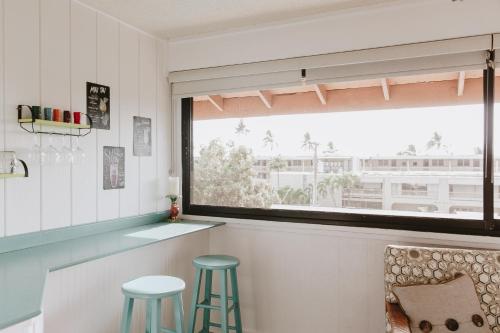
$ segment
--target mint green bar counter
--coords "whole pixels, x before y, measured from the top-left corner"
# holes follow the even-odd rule
[[[145,246],[169,239],[223,225],[223,223],[215,223],[183,220],[175,223],[163,222],[167,219],[165,214],[150,214],[137,217],[113,220],[86,225],[39,232],[25,235],[5,237],[0,240],[0,330],[35,317],[41,314],[42,300],[45,282],[48,272],[54,271],[111,255]]]

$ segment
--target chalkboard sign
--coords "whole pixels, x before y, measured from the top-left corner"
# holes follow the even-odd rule
[[[134,116],[133,119],[133,156],[152,156],[152,151],[151,140],[152,142],[151,133],[151,118],[149,118]]]
[[[87,82],[87,112],[88,116],[92,119],[92,127],[98,129],[103,129],[110,130],[110,87],[94,83]]]
[[[103,146],[103,190],[120,189],[125,187],[125,147],[119,147]]]

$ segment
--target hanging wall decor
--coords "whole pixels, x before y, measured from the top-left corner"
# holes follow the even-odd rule
[[[92,120],[92,127],[98,129],[103,129],[110,130],[110,87],[94,83],[87,82],[86,90],[87,94],[87,113]]]
[[[152,156],[151,133],[151,118],[149,118],[134,116],[133,119],[133,156]]]
[[[120,189],[125,187],[125,147],[117,147],[103,146],[103,190]]]

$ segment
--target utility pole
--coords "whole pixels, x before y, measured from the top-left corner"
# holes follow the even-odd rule
[[[318,149],[319,143],[310,143],[312,144],[314,148],[313,167],[313,189],[312,194],[313,198],[313,206],[317,206],[317,185],[318,165]]]

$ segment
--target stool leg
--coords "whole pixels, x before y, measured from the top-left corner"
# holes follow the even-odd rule
[[[132,316],[134,300],[135,299],[125,296],[124,304],[123,308],[121,326],[121,333],[128,333],[130,332],[130,328]]]
[[[204,297],[208,304],[211,304],[212,284],[212,271],[210,270],[206,270],[205,273],[205,297]],[[209,327],[211,310],[209,309],[204,309],[203,320],[203,333],[209,333]]]
[[[160,324],[161,318],[160,320],[161,306],[161,299],[158,299],[154,300],[149,300],[151,312],[150,313],[150,325],[151,333],[160,333]]]
[[[221,331],[224,333],[228,333],[228,309],[227,286],[227,271],[225,270],[220,270],[221,274],[220,281],[220,291],[221,313]]]
[[[236,333],[242,333],[241,315],[240,308],[239,295],[238,288],[237,275],[236,268],[233,268],[230,270],[231,278],[232,293],[234,308],[234,314],[236,330]]]
[[[200,268],[196,268],[193,293],[189,320],[189,324],[188,333],[194,333],[194,331],[196,323],[196,318],[197,306],[199,297],[201,278],[201,270]]]
[[[152,333],[152,327],[151,323],[153,307],[152,301],[148,301],[150,300],[146,301],[146,321],[145,325],[146,327],[145,332],[148,333]]]
[[[182,294],[180,293],[174,297],[174,305],[176,332],[177,333],[184,333],[183,320],[184,314],[183,309]]]

